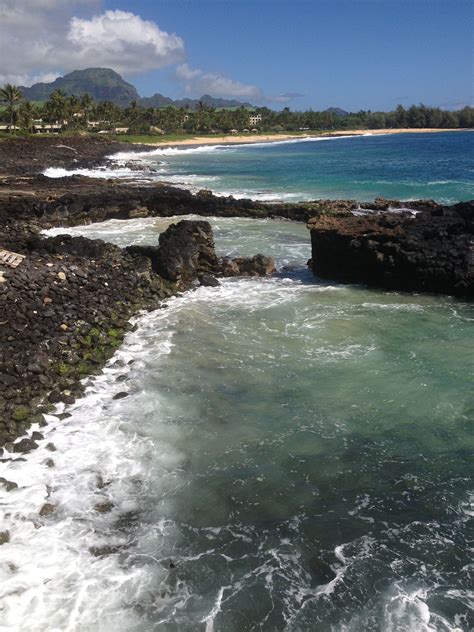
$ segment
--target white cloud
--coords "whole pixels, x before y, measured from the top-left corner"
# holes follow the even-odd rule
[[[99,0],[0,0],[0,83],[7,81],[28,85],[38,80],[38,76],[50,77],[79,68],[94,66],[110,67],[120,73],[131,74],[143,72],[181,62],[184,58],[184,42],[179,36],[162,31],[157,24],[127,11],[105,11],[86,18],[82,14],[100,10]]]
[[[253,85],[245,84],[235,81],[220,74],[205,72],[203,70],[190,68],[188,64],[181,64],[176,71],[176,76],[179,81],[183,83],[185,91],[189,94],[199,96],[208,93],[215,97],[238,98],[252,99],[256,101],[266,100],[260,88]]]
[[[115,68],[118,72],[130,74],[163,67],[181,61],[184,57],[184,43],[180,37],[163,31],[153,22],[144,20],[133,13],[118,10],[108,11],[89,20],[73,17],[67,37],[74,59],[74,67],[96,65]]]

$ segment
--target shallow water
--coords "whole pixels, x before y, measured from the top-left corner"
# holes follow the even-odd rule
[[[146,181],[162,180],[191,189],[210,189],[219,194],[258,199],[264,201],[292,201],[314,199],[353,199],[361,201],[370,201],[379,196],[398,200],[430,199],[449,204],[474,198],[474,174],[472,162],[474,135],[470,132],[417,133],[355,136],[351,137],[298,139],[269,143],[158,149],[143,153],[129,152],[116,155],[117,169],[79,170],[78,173],[99,177],[118,177]],[[143,169],[142,173],[127,168],[127,161],[138,159]],[[66,175],[63,169],[48,169],[47,174],[51,176]]]
[[[62,421],[51,415],[44,442],[24,462],[0,463],[0,475],[19,484],[19,489],[7,493],[0,486],[0,530],[9,529],[12,542],[0,546],[0,624],[4,630],[145,631],[355,631],[405,632],[467,630],[472,626],[472,568],[469,548],[474,512],[472,470],[474,400],[472,394],[472,306],[448,297],[398,294],[316,282],[302,265],[310,255],[306,227],[286,222],[212,219],[219,254],[269,252],[270,246],[281,270],[277,278],[229,280],[217,288],[203,288],[168,301],[168,307],[136,318],[137,326],[101,376],[90,380],[85,397],[68,409],[72,416]],[[170,220],[110,221],[70,230],[120,243],[152,243]],[[58,506],[54,515],[40,518],[37,513],[45,501]],[[111,501],[114,507],[107,513],[96,512],[95,505]],[[113,401],[113,394],[125,391],[129,397]],[[51,441],[58,450],[52,452],[45,447]]]

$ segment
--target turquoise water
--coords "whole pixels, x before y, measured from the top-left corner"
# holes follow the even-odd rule
[[[279,272],[270,279],[225,279],[219,288],[201,288],[168,300],[164,309],[138,315],[134,327],[101,376],[89,380],[85,396],[67,409],[68,418],[51,415],[39,447],[24,460],[0,461],[0,475],[19,485],[9,493],[0,485],[0,530],[10,531],[10,541],[0,546],[0,627],[5,630],[91,632],[398,632],[466,632],[474,629],[472,544],[474,531],[474,402],[473,305],[450,297],[385,292],[316,281],[304,266],[311,253],[306,226],[284,221],[210,218],[219,255],[267,253],[275,256]],[[462,133],[335,140],[274,146],[172,152],[150,159],[164,171],[146,176],[185,178],[241,187],[261,193],[274,184],[278,196],[296,181],[298,196],[325,185],[329,197],[346,197],[357,188],[361,197],[394,196],[432,197],[459,194],[469,173],[467,147],[471,137]],[[174,218],[147,218],[74,227],[67,232],[105,239],[124,247],[131,243],[153,244]],[[37,514],[45,501],[56,506],[54,514],[42,519]],[[110,512],[96,511],[107,502]]]
[[[149,165],[154,165],[160,169],[159,178],[199,188],[207,188],[223,194],[267,200],[292,200],[326,198],[370,201],[379,196],[394,199],[406,200],[431,198],[444,203],[453,203],[474,198],[474,135],[470,132],[448,132],[428,134],[403,134],[341,138],[266,144],[160,150],[144,160]]]
[[[27,463],[0,464],[0,475],[19,483],[20,489],[3,495],[4,525],[13,534],[11,542],[0,547],[0,617],[11,630],[27,630],[213,632],[465,632],[473,627],[472,543],[474,508],[473,470],[473,305],[446,297],[385,292],[315,281],[303,265],[310,254],[305,226],[288,222],[211,218],[220,254],[266,252],[271,247],[280,271],[274,278],[227,280],[218,288],[201,288],[167,302],[167,308],[142,315],[103,375],[90,381],[86,396],[67,410],[72,416],[62,422],[52,415],[40,448],[29,455]],[[120,243],[152,243],[171,220],[147,219],[108,222],[70,230]],[[47,501],[59,507],[53,516],[38,523],[37,508]],[[45,466],[50,441],[56,446],[54,469]],[[96,503],[112,502],[110,513],[96,513]],[[119,392],[129,393],[124,399],[112,399]]]

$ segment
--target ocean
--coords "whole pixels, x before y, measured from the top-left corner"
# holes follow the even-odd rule
[[[15,534],[14,542],[0,547],[1,621],[6,630],[218,632],[274,631],[303,632],[464,632],[474,627],[471,552],[474,500],[472,474],[474,402],[472,382],[473,305],[451,297],[379,291],[315,279],[305,266],[311,250],[306,226],[282,220],[210,218],[219,255],[267,253],[276,258],[278,273],[270,278],[227,279],[217,288],[200,288],[166,301],[166,308],[135,317],[136,326],[99,377],[89,378],[85,396],[67,409],[71,416],[63,421],[50,414],[44,443],[55,442],[54,469],[43,464],[52,453],[41,447],[14,464],[0,463],[0,475],[19,483],[19,489],[0,494],[5,527]],[[394,161],[422,165],[422,156],[432,152],[433,169],[427,164],[411,174],[412,185],[391,182],[390,158],[379,161],[379,175],[396,197],[435,197],[467,195],[469,135],[460,133],[353,139],[192,152],[188,157],[174,153],[160,169],[183,171],[178,177],[213,177],[218,191],[235,178],[235,191],[242,190],[246,172],[284,172],[290,162],[301,165],[314,150],[318,166],[349,161],[333,197],[346,197],[359,161],[362,200],[375,185],[376,158],[367,159],[368,145],[393,143]],[[49,231],[98,237],[117,244],[153,243],[174,219],[146,218]],[[59,508],[39,529],[35,517],[46,496]],[[271,178],[264,175],[245,189],[266,194]],[[330,176],[326,175],[298,185],[299,195]],[[111,512],[97,512],[95,506],[111,502]],[[424,144],[429,146],[413,154],[406,146]],[[234,171],[240,153],[249,164]],[[164,159],[162,154],[146,158],[146,163]],[[128,397],[113,400],[115,394],[126,391]],[[392,196],[383,186],[376,193]]]
[[[438,133],[415,133],[287,140],[273,143],[265,143],[157,149],[140,157],[146,171],[140,175],[126,165],[135,153],[118,154],[115,158],[116,170],[105,169],[101,171],[77,170],[85,174],[148,180],[162,180],[194,190],[209,189],[221,195],[232,195],[239,198],[248,197],[265,201],[292,201],[316,199],[353,199],[361,201],[370,201],[379,196],[389,199],[409,200],[430,198],[443,203],[450,204],[474,198],[474,169],[472,157],[474,153],[474,134],[470,132],[442,132]],[[63,169],[49,169],[47,175],[66,175]]]

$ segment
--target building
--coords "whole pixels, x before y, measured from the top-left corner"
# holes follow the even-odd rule
[[[58,123],[52,124],[39,123],[33,125],[33,132],[36,134],[57,134],[63,129],[63,125]]]
[[[262,118],[261,114],[253,114],[249,116],[249,123],[250,127],[254,127],[260,124],[262,120]]]

